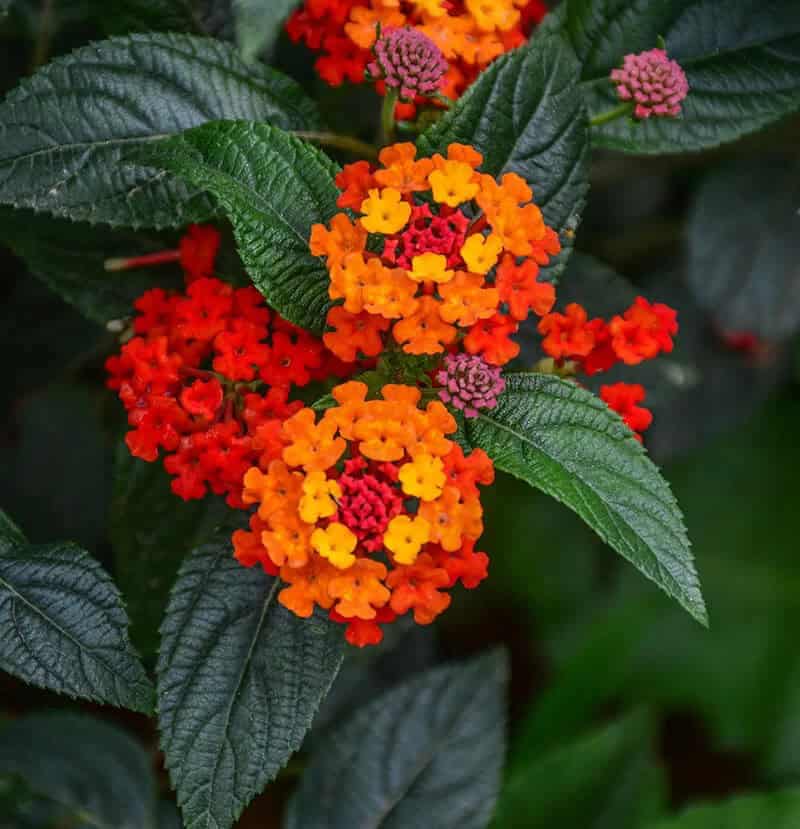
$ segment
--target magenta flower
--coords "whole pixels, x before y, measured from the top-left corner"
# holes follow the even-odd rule
[[[399,90],[400,98],[407,101],[413,101],[416,96],[432,96],[437,92],[448,67],[447,62],[438,46],[428,37],[418,30],[406,27],[386,29],[374,45],[375,60],[366,68],[371,80],[384,80],[387,87]]]
[[[444,368],[437,373],[437,380],[442,386],[438,394],[443,401],[462,411],[467,418],[477,417],[481,410],[489,410],[497,406],[499,396],[505,388],[505,381],[501,375],[501,368],[489,365],[481,356],[462,354],[447,355],[444,361]]]
[[[652,116],[675,117],[681,113],[681,103],[686,97],[689,91],[689,85],[684,71],[676,61],[669,59],[663,49],[655,48],[637,55],[631,54],[625,56],[622,69],[613,69],[609,78],[617,85],[617,93],[620,100],[632,102],[636,105],[632,115],[638,119],[646,119]]]

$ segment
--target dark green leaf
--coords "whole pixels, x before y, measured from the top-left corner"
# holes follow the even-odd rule
[[[161,31],[199,32],[199,16],[195,8],[199,4],[194,0],[90,0],[92,13],[107,34],[126,34],[130,32]]]
[[[524,177],[533,188],[536,202],[542,209],[548,224],[559,231],[565,252],[546,272],[557,278],[565,264],[588,191],[588,142],[583,101],[578,84],[580,68],[570,48],[558,33],[534,37],[529,45],[511,52],[493,63],[444,117],[420,137],[419,146],[424,153],[443,152],[451,142],[469,143],[485,155],[482,170],[496,176],[512,171]]]
[[[152,689],[139,660],[128,639],[128,620],[119,593],[108,575],[88,553],[69,543],[43,545],[13,544],[6,528],[0,549],[0,624],[4,632],[0,642],[0,668],[28,683],[67,695],[149,712],[152,706]]]
[[[106,258],[134,256],[168,247],[154,238],[148,242],[133,233],[125,231],[99,233],[90,225],[34,214],[27,210],[0,208],[0,239],[24,261],[30,271],[88,318],[102,324],[131,314],[134,300],[151,287],[168,287],[172,275],[163,268],[141,269],[118,273],[108,273],[103,266]]]
[[[71,219],[116,225],[157,227],[178,226],[211,216],[214,208],[206,194],[160,172],[124,160],[136,149],[216,118],[242,118],[269,121],[287,129],[309,128],[317,124],[316,109],[293,81],[266,67],[248,68],[229,44],[180,34],[136,34],[89,45],[56,60],[25,81],[0,104],[0,202],[17,207],[28,207]]]
[[[592,144],[634,153],[669,153],[695,151],[719,145],[758,130],[800,109],[800,7],[792,0],[660,0],[654,2],[623,0],[568,0],[565,31],[583,65],[582,74],[593,115],[616,105],[615,89],[607,79],[611,70],[622,63],[623,55],[656,48],[658,36],[665,37],[668,54],[684,67],[691,89],[679,119],[655,118],[639,123],[622,118],[592,130]]]
[[[109,521],[109,532],[114,551],[114,569],[118,584],[125,598],[132,621],[131,636],[138,649],[148,657],[156,652],[158,644],[158,628],[163,618],[170,591],[182,559],[193,548],[209,540],[215,528],[229,518],[230,510],[221,498],[209,496],[205,499],[185,502],[177,498],[171,490],[169,477],[159,463],[148,463],[133,457],[123,443],[117,453]]]
[[[691,213],[689,229],[689,284],[700,305],[712,315],[722,331],[747,332],[768,339],[778,340],[793,335],[800,327],[800,167],[777,160],[722,168],[709,176],[700,188]]]
[[[320,258],[310,255],[309,244],[311,226],[317,222],[326,222],[337,212],[336,165],[316,148],[269,125],[239,121],[211,123],[152,146],[145,155],[151,162],[180,176],[194,186],[203,187],[215,197],[233,225],[241,257],[253,281],[275,309],[292,322],[315,331],[322,331],[328,306],[328,273]]]
[[[549,494],[574,510],[612,547],[704,624],[708,621],[681,513],[670,489],[622,421],[597,398],[577,385],[551,376],[532,374],[507,375],[507,387],[496,410],[464,422],[467,442],[488,452],[497,468],[510,473]]]
[[[344,645],[341,627],[321,615],[301,620],[277,603],[280,582],[255,569],[246,569],[234,560],[229,537],[222,536],[219,541],[199,547],[181,568],[162,627],[163,637],[158,666],[159,716],[163,749],[187,829],[227,829],[300,746],[315,713],[339,669]]]
[[[0,509],[0,550],[4,552],[8,549],[15,546],[26,543],[25,537],[21,530],[13,521],[10,516]]]
[[[584,829],[637,829],[661,813],[665,787],[662,775],[655,761],[653,725],[645,714],[635,714],[608,727],[543,755],[535,753],[513,773],[501,794],[493,825],[499,829],[551,829],[555,827],[580,827]]]
[[[505,740],[505,689],[509,669],[505,655],[497,650],[467,663],[435,669],[415,678],[365,706],[319,746],[290,805],[286,829],[336,829],[356,826],[389,829],[434,825],[438,829],[484,829],[491,815],[500,782]]]
[[[721,803],[693,807],[688,809],[679,816],[648,825],[648,829],[767,829],[795,829],[800,823],[800,789],[796,788],[760,795],[740,796]]]
[[[59,819],[53,825],[83,829],[156,829],[155,782],[152,775],[150,759],[140,746],[120,729],[90,717],[71,714],[54,713],[25,716],[16,720],[0,729],[0,776],[20,776],[34,795],[47,801],[51,808],[51,816]]]
[[[263,53],[269,54],[277,41],[286,20],[292,10],[298,6],[296,0],[234,0],[234,9],[236,17],[236,35],[239,48],[245,61],[251,62]]]

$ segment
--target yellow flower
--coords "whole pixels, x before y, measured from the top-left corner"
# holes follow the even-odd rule
[[[496,235],[492,234],[485,238],[482,234],[473,234],[467,239],[460,252],[470,272],[475,274],[484,275],[490,271],[497,263],[499,255],[503,248],[502,240]]]
[[[450,281],[454,275],[454,270],[447,270],[447,260],[444,255],[432,253],[425,253],[413,257],[412,264],[412,269],[408,274],[411,279],[419,283],[427,281],[431,281],[438,284],[442,284]]]
[[[314,524],[321,518],[331,517],[338,509],[334,498],[341,498],[341,489],[337,481],[327,479],[324,471],[316,470],[307,475],[302,486],[303,494],[299,503],[299,515],[304,522]]]
[[[466,0],[465,4],[467,12],[472,16],[479,29],[486,32],[490,32],[496,29],[507,31],[517,24],[520,18],[520,12],[514,8],[514,3],[509,0]]]
[[[433,501],[441,496],[446,479],[442,459],[420,452],[413,461],[405,464],[399,469],[399,479],[404,493],[410,496],[419,498],[424,501]]]
[[[393,188],[384,188],[383,190],[369,189],[369,197],[361,203],[361,212],[364,214],[360,220],[363,227],[371,233],[393,234],[403,229],[409,220],[411,213],[411,207],[409,203],[402,200],[401,192]]]
[[[412,0],[416,9],[417,13],[426,15],[430,18],[436,19],[445,15],[448,11],[442,6],[443,0]]]
[[[462,203],[470,200],[479,192],[479,184],[474,181],[475,172],[471,166],[465,162],[448,160],[442,162],[437,170],[433,171],[428,177],[428,181],[431,186],[435,201],[446,204],[451,207],[457,207]]]
[[[410,565],[414,563],[423,545],[430,539],[430,524],[424,519],[418,516],[411,518],[406,515],[400,515],[391,520],[384,535],[384,545],[392,553],[396,563],[403,565]]]
[[[357,538],[353,532],[342,524],[333,522],[326,529],[320,528],[315,529],[311,536],[311,545],[318,553],[338,569],[344,570],[355,564],[356,558],[352,553],[357,544]]]

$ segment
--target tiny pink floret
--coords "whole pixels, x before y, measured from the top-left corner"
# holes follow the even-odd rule
[[[499,396],[505,388],[505,381],[501,375],[501,368],[489,365],[481,356],[461,353],[447,356],[444,361],[444,368],[437,373],[437,380],[442,386],[439,392],[440,398],[462,412],[468,418],[475,418],[482,411],[493,409],[497,406]]]
[[[449,65],[438,46],[428,37],[418,30],[406,27],[386,29],[374,45],[375,60],[367,66],[368,75],[374,80],[384,80],[388,87],[399,91],[401,99],[412,102],[417,96],[429,97],[437,93]]]
[[[655,48],[637,55],[631,54],[625,56],[622,68],[612,70],[610,77],[617,87],[617,93],[620,100],[635,103],[633,116],[638,119],[646,119],[652,116],[661,117],[675,117],[681,114],[681,104],[689,92],[689,85],[684,71],[676,61],[669,59],[665,51],[661,49]]]

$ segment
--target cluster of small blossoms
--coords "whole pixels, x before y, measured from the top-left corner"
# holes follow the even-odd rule
[[[677,314],[675,310],[661,303],[651,303],[640,295],[627,310],[608,321],[598,318],[589,319],[586,309],[576,303],[567,304],[564,313],[550,312],[539,321],[538,331],[543,335],[542,346],[545,353],[561,365],[569,364],[576,370],[590,376],[607,371],[619,363],[633,366],[673,350],[673,338],[678,331]],[[636,384],[618,383],[601,388],[601,398],[613,409],[619,413],[634,432],[639,433],[648,428],[652,419],[649,411],[636,405],[645,399],[644,388]]]
[[[346,80],[355,83],[363,82],[367,76],[382,77],[373,71],[365,72],[380,54],[373,52],[379,32],[409,28],[424,35],[434,43],[448,65],[438,85],[439,93],[453,99],[458,98],[479,73],[497,57],[525,42],[531,30],[545,15],[547,8],[542,0],[305,0],[304,4],[289,18],[286,28],[292,40],[305,42],[310,49],[323,53],[316,61],[317,72],[329,84],[338,86]],[[398,106],[398,117],[411,118],[415,111],[413,102]],[[377,87],[382,94],[386,88],[382,80]]]
[[[389,384],[381,390],[382,399],[367,400],[367,385],[353,380],[333,389],[336,404],[318,418],[314,410],[305,407],[286,420],[275,437],[281,449],[268,463],[264,457],[244,475],[243,502],[257,506],[250,520],[250,531],[238,530],[233,537],[236,559],[245,566],[261,565],[266,572],[280,577],[286,585],[279,594],[279,601],[298,616],[309,617],[319,606],[334,620],[347,625],[346,640],[356,646],[376,644],[382,639],[381,625],[411,611],[417,624],[430,624],[452,601],[448,591],[458,582],[473,589],[487,576],[488,556],[473,548],[483,529],[478,486],[493,483],[494,471],[490,458],[478,448],[465,457],[460,447],[446,437],[457,429],[454,418],[438,399],[420,407],[421,393],[416,387]]]
[[[640,121],[652,117],[676,117],[680,115],[682,101],[688,96],[689,84],[682,68],[675,60],[670,60],[663,49],[656,48],[637,54],[629,54],[624,57],[623,67],[612,70],[609,78],[616,86],[618,98],[633,105],[633,117]]]
[[[345,377],[353,370],[333,357],[318,339],[287,322],[266,307],[261,294],[253,287],[237,288],[208,275],[216,250],[212,235],[191,228],[179,249],[188,284],[185,293],[152,288],[135,301],[134,337],[123,346],[120,354],[107,359],[108,386],[117,392],[126,409],[130,428],[125,440],[133,456],[153,462],[164,452],[164,466],[173,478],[172,491],[185,500],[201,498],[209,491],[226,496],[229,505],[242,508],[241,483],[245,471],[258,461],[272,459],[282,421],[303,406],[301,402],[289,402],[290,388],[333,375]]]
[[[478,171],[483,157],[471,147],[451,143],[446,156],[417,159],[415,145],[403,142],[381,150],[379,170],[362,161],[345,167],[336,180],[342,191],[337,204],[360,214],[354,222],[345,211],[335,216],[329,226],[314,225],[310,241],[312,254],[325,257],[330,277],[329,296],[338,302],[328,313],[328,331],[323,338],[327,347],[344,361],[377,356],[386,348],[389,337],[410,355],[435,355],[459,347],[495,366],[504,365],[517,355],[520,347],[511,337],[531,312],[542,317],[552,309],[555,299],[554,285],[539,281],[539,268],[561,249],[557,233],[546,225],[529,186],[520,176],[507,172],[500,181]]]

